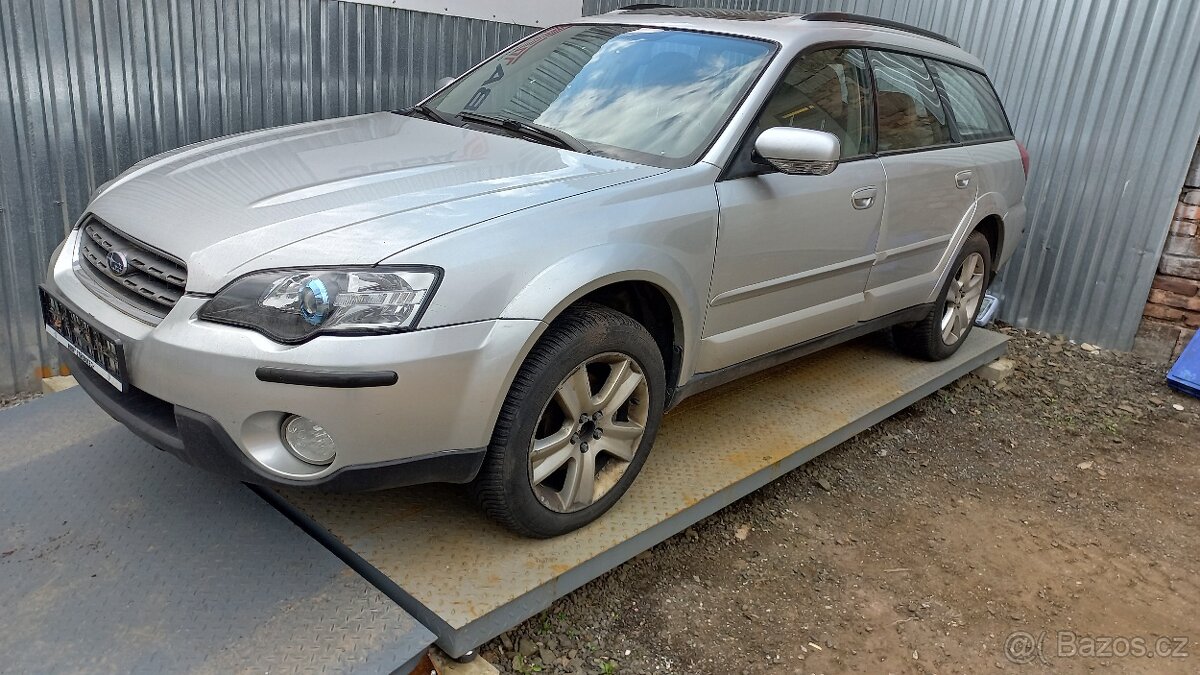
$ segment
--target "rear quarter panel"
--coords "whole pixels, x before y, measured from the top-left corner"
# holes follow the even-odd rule
[[[979,223],[985,216],[996,215],[1000,217],[1004,226],[1000,257],[995,266],[998,270],[1010,259],[1019,242],[1025,226],[1025,212],[1024,197],[1026,179],[1016,140],[1008,140],[968,146],[976,164],[975,173],[979,181],[979,191],[975,221]]]

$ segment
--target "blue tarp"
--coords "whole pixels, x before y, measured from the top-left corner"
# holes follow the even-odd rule
[[[1193,396],[1200,397],[1200,340],[1194,335],[1176,362],[1167,375],[1168,384],[1175,389]]]

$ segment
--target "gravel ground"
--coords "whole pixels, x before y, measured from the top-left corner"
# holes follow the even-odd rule
[[[641,673],[977,672],[996,669],[1026,671],[1200,672],[1200,526],[1200,402],[1167,389],[1162,378],[1167,367],[1127,353],[1092,351],[1061,339],[1008,329],[1015,373],[997,388],[967,377],[564,598],[543,613],[484,646],[481,654],[504,672]],[[1159,658],[1135,658],[1138,640]]]
[[[32,393],[28,394],[0,395],[0,410],[18,405],[40,397],[41,393]]]

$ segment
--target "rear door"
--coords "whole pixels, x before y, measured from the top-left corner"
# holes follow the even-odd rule
[[[985,74],[963,67],[933,60],[927,60],[949,107],[956,132],[963,143],[968,146],[976,164],[975,179],[978,185],[978,208],[989,209],[1003,217],[1004,231],[1008,239],[998,242],[999,250],[994,252],[993,271],[1009,257],[1023,225],[1023,197],[1026,181],[1020,147],[1016,141],[998,96]],[[976,221],[980,220],[980,214],[976,214]]]
[[[925,61],[915,56],[892,52],[870,50],[869,58],[876,86],[878,125],[878,152],[886,177],[886,196],[877,250],[877,259],[869,277],[861,320],[867,320],[924,303],[936,286],[941,266],[953,253],[949,248],[955,231],[971,218],[977,192],[974,159],[968,148],[962,146],[953,136],[950,119]]]

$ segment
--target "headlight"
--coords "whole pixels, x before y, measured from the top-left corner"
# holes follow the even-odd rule
[[[398,332],[414,328],[440,278],[440,269],[431,267],[288,270],[254,273],[235,280],[201,308],[198,319],[250,328],[282,343],[299,343],[321,334],[362,335]]]

